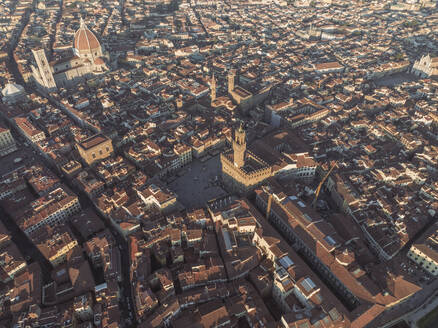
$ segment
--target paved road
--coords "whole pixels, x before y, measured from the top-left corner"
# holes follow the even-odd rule
[[[0,158],[1,163],[0,168],[0,177],[23,166],[27,159],[31,159],[32,158],[34,154],[30,151],[25,149],[19,149],[19,150]],[[19,158],[23,159],[19,163],[15,163],[14,160],[18,158]]]
[[[27,237],[23,231],[19,228],[15,222],[6,212],[1,206],[0,209],[0,217],[2,222],[10,232],[12,237],[12,241],[16,244],[20,251],[22,255],[26,258],[26,262],[29,264],[35,261],[38,262],[42,270],[43,284],[50,282],[50,272],[52,271],[52,267],[48,260],[47,260],[33,243]]]
[[[438,295],[438,279],[435,279],[428,285],[404,302],[393,307],[389,310],[385,311],[380,317],[378,317],[375,323],[376,327],[391,327],[391,325],[396,323],[402,320],[409,320],[410,316],[420,310],[423,304],[427,304],[433,301]]]
[[[410,327],[413,328],[418,328],[417,324],[419,320],[437,307],[438,307],[438,292],[435,293],[435,294],[430,297],[429,298],[421,308],[420,308],[415,312],[409,315],[406,321],[410,322]],[[438,327],[438,322],[436,324]]]
[[[418,77],[413,74],[408,73],[404,72],[400,72],[402,73],[398,73],[383,77],[375,80],[374,82],[375,82],[377,86],[388,86],[392,87],[393,86],[398,85],[404,82],[408,82],[418,80]]]
[[[31,13],[35,10],[36,5],[38,1],[34,0],[32,2],[32,6],[30,10],[26,10],[24,16],[22,20],[22,24],[18,33],[17,37],[13,40],[8,52],[9,60],[7,63],[9,71],[14,75],[15,81],[23,86],[28,90],[27,86],[24,82],[22,75],[19,73],[17,64],[13,56],[13,53],[21,37],[22,33],[24,29],[28,24]]]

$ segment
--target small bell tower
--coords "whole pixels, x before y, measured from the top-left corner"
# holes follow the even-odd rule
[[[210,91],[211,105],[216,99],[216,81],[214,73],[213,74],[210,87]]]
[[[228,74],[227,78],[228,80],[228,93],[231,95],[235,87],[235,76],[236,74],[234,70],[231,70]]]

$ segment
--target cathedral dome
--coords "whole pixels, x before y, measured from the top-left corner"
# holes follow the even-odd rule
[[[2,91],[2,95],[5,97],[11,97],[15,96],[24,92],[24,88],[20,85],[18,84],[8,83]]]
[[[80,52],[80,53],[85,52],[92,52],[100,48],[100,43],[92,31],[89,30],[82,19],[81,20],[80,28],[76,31],[74,38],[74,48]]]
[[[104,60],[102,58],[98,57],[94,60],[94,64],[97,65],[102,65],[104,64]]]

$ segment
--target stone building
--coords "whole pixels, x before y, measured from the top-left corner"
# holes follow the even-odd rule
[[[78,245],[77,240],[74,238],[70,229],[67,225],[55,225],[53,228],[48,225],[34,231],[30,234],[30,238],[37,247],[41,253],[51,264],[54,267],[66,262],[68,253],[75,247]]]
[[[33,78],[38,86],[48,91],[53,91],[60,87],[68,87],[85,78],[90,78],[95,75],[104,73],[107,69],[105,62],[108,58],[108,54],[104,52],[103,48],[94,33],[87,27],[81,18],[80,27],[76,32],[74,36],[72,56],[49,62],[44,49],[36,49],[32,50],[35,60],[36,66],[32,66]]]
[[[290,178],[307,182],[313,179],[318,165],[310,155],[306,152],[307,146],[298,140],[296,136],[291,131],[285,130],[278,130],[252,143],[250,149],[247,148],[246,137],[245,132],[241,126],[235,133],[231,149],[221,154],[220,158],[222,174],[222,179],[225,185],[226,189],[230,192],[244,195],[253,190],[260,185],[270,177],[275,177],[279,179],[286,179]]]
[[[97,134],[87,139],[80,143],[76,144],[76,147],[82,159],[86,164],[90,165],[99,160],[107,158],[113,154],[113,148],[111,140],[101,134]]]
[[[415,61],[415,63],[414,63],[411,71],[416,75],[422,77],[426,77],[437,76],[438,74],[438,57],[431,57],[429,54],[425,56],[422,56],[420,60]]]
[[[229,73],[227,78],[228,82],[228,93],[233,100],[237,103],[244,112],[246,112],[251,108],[256,106],[265,100],[268,96],[273,85],[262,86],[253,92],[245,88],[240,85],[235,85],[236,75],[236,71],[232,69]]]
[[[264,181],[272,175],[272,168],[265,162],[251,152],[247,150],[246,138],[246,134],[241,125],[237,131],[236,129],[231,151],[224,152],[220,155],[220,159],[222,170],[222,178],[225,185],[230,192],[241,194],[246,194]]]

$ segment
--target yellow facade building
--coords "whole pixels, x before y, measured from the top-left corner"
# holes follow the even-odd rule
[[[65,225],[60,225],[53,228],[46,226],[33,232],[30,236],[31,239],[46,259],[55,267],[65,262],[66,262],[68,253],[75,247],[78,245],[77,241],[74,237],[73,239],[71,230]]]
[[[107,158],[113,154],[113,148],[112,143],[110,139],[101,134],[99,134],[89,138],[85,140],[80,143],[76,144],[76,147],[81,157],[86,164],[90,165],[99,160]]]

